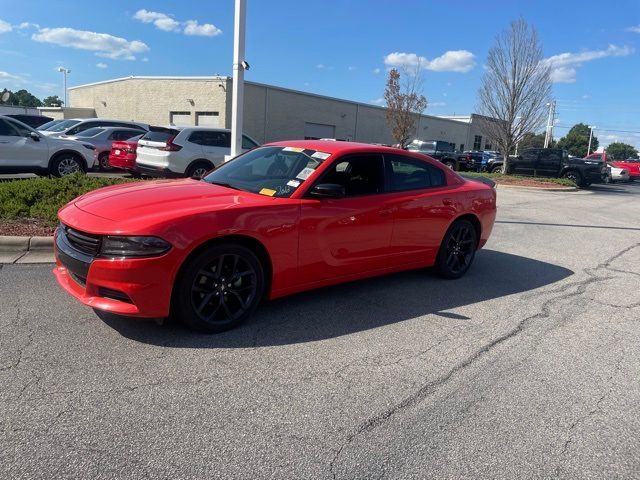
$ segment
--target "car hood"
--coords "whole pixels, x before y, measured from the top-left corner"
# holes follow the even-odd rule
[[[262,205],[277,199],[247,192],[244,192],[191,179],[184,180],[167,180],[135,182],[107,187],[96,190],[77,198],[73,202],[77,208],[99,217],[118,222],[147,222],[155,217],[162,221],[181,216],[231,208],[243,205]]]

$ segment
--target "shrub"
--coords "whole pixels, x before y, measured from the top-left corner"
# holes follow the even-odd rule
[[[106,186],[122,183],[132,182],[137,180],[121,178],[105,178],[89,177],[80,173],[60,178],[50,178],[44,177],[0,182],[0,219],[8,219],[12,220],[24,218],[35,218],[44,220],[54,225],[57,221],[57,213],[60,208],[73,199],[92,190]]]

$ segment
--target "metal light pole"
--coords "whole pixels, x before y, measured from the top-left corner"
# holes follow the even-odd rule
[[[545,137],[544,148],[548,148],[551,139],[553,126],[553,122],[555,115],[555,101],[546,104],[549,108],[549,112],[547,124],[546,129],[546,133]]]
[[[588,145],[587,156],[590,154],[591,145],[592,141],[593,131],[596,127],[597,126],[589,126],[590,132]]]
[[[58,70],[59,72],[63,73],[63,77],[64,95],[63,94],[64,100],[64,107],[67,107],[67,74],[71,73],[71,70],[64,67],[59,67]]]
[[[231,159],[242,152],[242,138],[243,116],[244,94],[244,71],[250,67],[245,60],[245,34],[246,12],[246,0],[235,0],[234,38],[233,79],[232,106],[231,137]]]

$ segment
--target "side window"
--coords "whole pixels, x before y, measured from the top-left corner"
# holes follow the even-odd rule
[[[19,136],[23,136],[26,137],[30,135],[31,131],[31,130],[28,129],[19,124],[14,122],[8,121],[7,123],[17,131]]]
[[[374,194],[384,192],[383,160],[381,155],[373,154],[363,154],[361,155],[352,155],[337,160],[322,177],[318,183],[330,183],[342,185],[345,189],[346,196],[354,196]]]
[[[546,161],[548,162],[559,163],[563,160],[562,159],[561,151],[557,150],[551,150],[546,153],[547,154],[542,156],[546,156]],[[540,159],[543,160],[543,158]]]
[[[129,137],[135,134],[130,131],[124,130],[114,130],[108,139],[113,140],[124,140],[128,138],[131,138]]]
[[[248,136],[243,135],[242,138],[242,148],[245,149],[252,149],[258,146],[255,142],[247,137]]]
[[[537,159],[538,154],[538,150],[533,149],[531,150],[526,150],[526,151],[522,153],[522,161],[526,162],[530,162],[532,163],[536,161]]]
[[[201,131],[195,131],[189,136],[188,140],[189,142],[194,143],[199,145],[203,145],[204,143],[204,136],[205,132]]]
[[[19,136],[18,133],[7,121],[0,119],[0,136]]]
[[[207,146],[214,147],[230,148],[230,136],[229,132],[205,131],[203,137],[203,145]]]
[[[392,191],[401,191],[412,190],[443,186],[446,185],[445,173],[440,169],[425,162],[415,159],[398,155],[386,155],[385,157],[387,162],[390,179],[390,187]]]
[[[99,126],[96,122],[87,122],[78,125],[67,132],[67,135],[74,135],[78,133],[94,127]]]

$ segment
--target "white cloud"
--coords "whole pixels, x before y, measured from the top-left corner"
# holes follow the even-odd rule
[[[104,69],[108,68],[108,65],[106,63],[100,62],[96,64],[96,66],[97,68]]]
[[[408,67],[439,72],[456,72],[465,73],[471,70],[475,65],[475,56],[470,52],[466,50],[446,51],[443,55],[429,61],[426,57],[411,53],[396,52],[386,55],[383,62],[389,67]]]
[[[319,69],[324,69],[325,67],[325,65],[321,63],[320,63],[316,65],[316,68]]]
[[[39,42],[54,44],[60,46],[84,50],[93,51],[97,56],[120,60],[136,60],[136,55],[148,51],[149,47],[143,42],[136,40],[130,41],[120,37],[116,37],[109,34],[78,30],[70,28],[43,28],[37,33],[32,35],[32,39]]]
[[[381,69],[379,68],[375,68],[373,71],[374,74],[379,74],[381,71]]]
[[[348,66],[348,71],[352,71],[356,70],[356,67],[354,66]]]
[[[134,14],[133,18],[144,23],[152,23],[159,29],[165,31],[181,31],[180,23],[172,18],[168,15],[160,12],[148,11],[144,9],[140,9]]]
[[[638,26],[629,27],[625,29],[627,31],[636,33],[640,33],[640,25],[636,25]]]
[[[201,24],[196,20],[187,20],[183,22],[176,20],[168,14],[141,9],[134,14],[133,18],[144,23],[153,23],[158,29],[169,32],[178,32],[182,31],[185,35],[192,36],[216,36],[222,34],[222,31],[214,25],[209,23]]]
[[[8,23],[0,19],[0,34],[12,31],[13,27]]]
[[[20,29],[24,29],[33,28],[38,29],[40,28],[39,24],[27,22],[23,22],[19,24],[18,28]]]
[[[590,99],[592,98],[591,95],[587,94],[583,94],[581,98],[587,100],[585,99]]]
[[[142,60],[142,62],[149,62],[149,58],[147,57],[143,57]]]
[[[3,80],[22,80],[22,78],[20,76],[12,74],[9,73],[4,71],[0,71],[0,79]]]
[[[209,23],[201,24],[194,20],[189,20],[185,22],[184,34],[192,36],[217,36],[222,34],[222,30]]]
[[[383,98],[376,98],[378,99],[371,100],[369,103],[380,106],[384,106],[385,104],[385,99]]]
[[[448,106],[446,102],[428,102],[427,108],[436,108]]]
[[[607,49],[601,50],[592,50],[575,53],[571,52],[567,52],[555,55],[548,58],[543,61],[546,64],[551,66],[551,80],[555,83],[574,83],[576,80],[576,67],[580,67],[583,63],[608,57],[623,57],[633,54],[635,50],[627,46],[618,46],[610,44]]]

